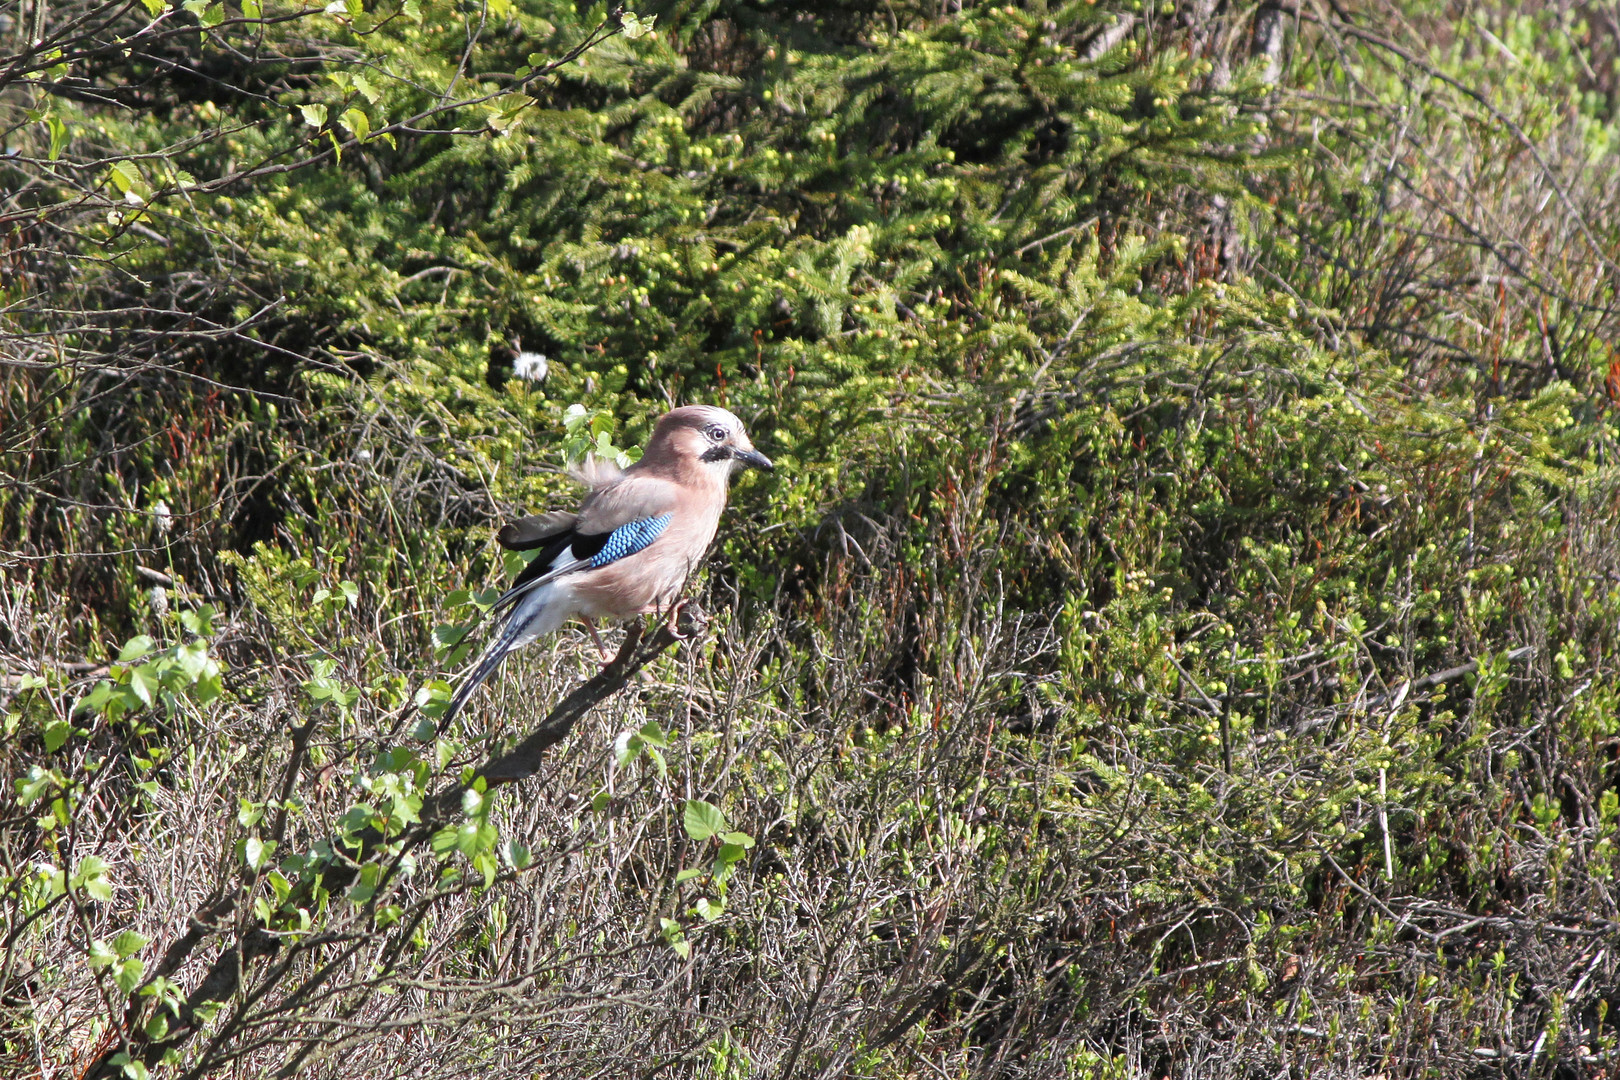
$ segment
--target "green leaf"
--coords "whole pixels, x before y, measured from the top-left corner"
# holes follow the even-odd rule
[[[218,698],[223,692],[222,683],[218,674],[208,673],[199,678],[192,688],[191,695],[196,702],[205,705]]]
[[[156,19],[169,10],[169,5],[161,0],[143,0],[143,3],[151,18]]]
[[[435,648],[441,650],[451,648],[461,643],[472,627],[467,625],[449,624],[440,624],[433,629],[431,637]]]
[[[132,1080],[149,1080],[150,1073],[145,1064],[137,1060],[133,1060],[127,1052],[120,1052],[111,1059],[111,1063],[121,1067],[122,1074]]]
[[[89,949],[87,958],[90,966],[93,970],[102,970],[122,958],[113,947],[103,940],[97,939],[92,941]]]
[[[419,813],[422,801],[422,796],[418,794],[396,796],[392,801],[390,807],[390,816],[392,821],[402,826],[420,822]]]
[[[675,952],[684,960],[690,957],[690,944],[686,941],[683,929],[677,921],[667,918],[660,918],[660,924],[663,935],[666,941]]]
[[[307,104],[299,107],[304,121],[309,126],[319,129],[326,123],[328,112],[325,104]]]
[[[495,827],[485,822],[472,821],[465,823],[456,830],[456,849],[471,858],[487,853],[493,848],[496,837]]]
[[[190,632],[199,636],[208,637],[214,635],[213,619],[218,612],[212,604],[204,604],[195,610],[182,612],[181,617],[182,625]],[[195,184],[195,179],[181,170],[177,175],[182,187],[188,183]]]
[[[63,746],[72,732],[72,726],[66,721],[58,719],[48,722],[45,726],[42,733],[44,745],[47,753],[54,753]]]
[[[262,9],[259,0],[241,0],[241,9],[243,17],[247,19],[259,19],[262,15]]]
[[[290,881],[279,871],[272,871],[265,877],[276,896],[278,902],[286,902],[291,892],[292,886]]]
[[[114,973],[114,982],[125,995],[131,994],[141,982],[144,971],[144,964],[139,958],[130,957],[117,966]]]
[[[29,766],[26,776],[15,781],[19,799],[25,807],[30,806],[39,799],[53,782],[55,778],[51,772],[37,765]]]
[[[147,945],[150,939],[136,932],[129,930],[123,930],[114,940],[112,944],[113,949],[119,959],[127,958]]]
[[[176,660],[190,682],[195,683],[211,670],[211,661],[207,651],[206,641],[197,640],[181,646],[175,652]]]
[[[414,702],[425,716],[435,719],[443,715],[448,706],[452,690],[449,684],[443,680],[432,680],[421,687],[414,697]]]
[[[112,897],[112,887],[107,875],[107,868],[104,860],[96,856],[87,856],[80,863],[72,878],[71,887],[83,887],[87,895],[100,902],[109,902]]]
[[[50,141],[48,155],[50,160],[54,161],[58,160],[69,139],[69,132],[65,123],[58,117],[52,116],[47,118],[45,122],[49,131]]]
[[[701,841],[726,831],[727,824],[723,815],[719,809],[706,801],[693,799],[685,802],[683,821],[686,832],[692,839]]]
[[[104,712],[109,702],[113,699],[114,689],[111,681],[101,680],[93,690],[80,701],[78,708],[98,713]]]
[[[435,854],[443,855],[456,849],[459,840],[460,830],[458,826],[451,825],[440,829],[433,834],[430,843],[431,848]]]
[[[643,747],[642,741],[636,733],[627,730],[622,732],[616,737],[614,745],[615,753],[615,763],[621,769],[625,768],[633,762],[641,754]]]
[[[139,700],[149,707],[153,704],[153,692],[162,688],[160,682],[156,677],[150,665],[141,665],[130,670],[130,679],[129,686]]]
[[[510,134],[519,124],[526,112],[535,104],[534,99],[523,93],[512,93],[499,96],[488,104],[490,111],[485,119],[489,127],[501,135]]]
[[[656,21],[656,16],[639,17],[634,12],[626,11],[621,14],[620,32],[627,39],[634,40],[653,32]]]
[[[503,847],[503,853],[507,861],[514,869],[523,870],[533,863],[532,853],[526,846],[514,839],[509,839]]]
[[[248,866],[256,872],[262,868],[275,846],[274,841],[266,842],[257,837],[248,837],[243,844],[243,857]]]
[[[129,663],[150,653],[154,647],[154,642],[149,636],[139,635],[128,640],[123,646],[117,659],[119,663]],[[127,190],[131,183],[139,181],[139,176],[130,163],[121,161],[112,165],[112,174],[121,191]]]
[[[250,828],[258,824],[263,818],[265,810],[264,805],[239,796],[239,808],[237,817],[240,825],[245,828]]]

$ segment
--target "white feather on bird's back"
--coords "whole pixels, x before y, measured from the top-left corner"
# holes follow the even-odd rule
[[[589,454],[577,461],[569,462],[566,468],[568,475],[587,486],[592,492],[615,483],[624,476],[624,470],[611,460],[599,457],[594,454]]]

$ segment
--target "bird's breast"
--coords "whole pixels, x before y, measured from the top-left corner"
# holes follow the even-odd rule
[[[621,621],[642,612],[670,607],[680,596],[705,555],[717,529],[718,513],[677,517],[659,537],[642,550],[595,569],[571,575],[581,615]]]

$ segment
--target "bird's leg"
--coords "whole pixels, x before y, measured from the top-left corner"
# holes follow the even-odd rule
[[[605,663],[612,661],[613,655],[607,648],[599,635],[592,619],[588,617],[581,618],[587,628],[599,654],[599,658]]]
[[[690,636],[682,632],[680,624],[687,603],[687,599],[683,598],[676,601],[667,611],[666,623],[672,635],[678,640],[682,640]]]

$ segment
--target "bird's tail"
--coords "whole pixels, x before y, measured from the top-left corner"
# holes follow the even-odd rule
[[[507,655],[531,641],[540,634],[556,629],[556,625],[545,625],[561,619],[553,619],[547,591],[535,591],[516,605],[497,633],[484,648],[469,673],[455,691],[438,722],[439,731],[445,730],[477,688],[493,675]]]

